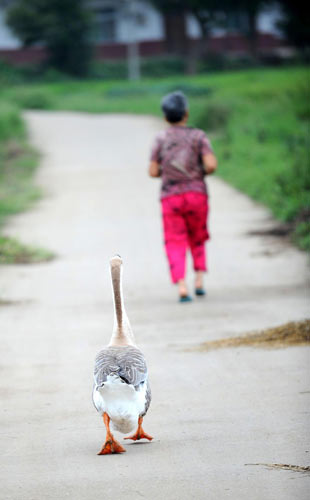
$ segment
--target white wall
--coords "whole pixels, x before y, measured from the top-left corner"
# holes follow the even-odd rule
[[[139,13],[138,19],[134,26],[124,11],[120,10],[117,20],[116,33],[117,42],[121,42],[125,43],[129,41],[133,34],[138,41],[147,40],[161,40],[164,35],[164,27],[162,17],[151,5],[146,2],[136,0],[136,9]],[[274,7],[265,10],[261,13],[258,19],[258,25],[259,31],[277,34],[279,33],[277,29],[274,25],[276,20],[280,19],[282,15],[279,8]],[[5,23],[5,10],[0,7],[0,48],[5,49],[11,49],[18,48],[22,46],[21,42],[15,37]],[[187,18],[187,33],[192,38],[198,38],[200,35],[200,27],[194,16],[189,15]],[[217,30],[219,33],[224,34],[223,30]],[[98,3],[102,3],[97,1],[92,3]]]
[[[135,10],[138,14],[135,22],[124,13],[126,12],[120,13],[117,25],[117,41],[125,43],[132,39],[133,35],[137,41],[150,40],[161,40],[164,35],[164,28],[161,15],[150,5],[142,1],[135,1]]]
[[[194,16],[192,15],[188,15],[186,19],[186,27],[187,35],[191,38],[196,39],[200,37],[201,35],[201,30],[198,22]]]
[[[276,22],[284,17],[279,6],[275,5],[268,8],[268,7],[262,10],[258,17],[257,22],[258,31],[262,33],[266,33],[278,35],[281,33],[276,26]],[[187,32],[190,38],[199,38],[201,35],[201,31],[198,23],[194,16],[190,15],[187,18]],[[211,31],[213,35],[225,35],[226,30],[222,28],[215,28]]]
[[[0,7],[0,48],[3,49],[13,49],[18,48],[22,46],[21,42],[16,38],[7,26],[5,22],[5,11],[4,9]]]
[[[271,33],[276,35],[280,35],[281,33],[276,26],[276,22],[283,18],[283,14],[279,6],[272,6],[274,7],[267,8],[262,11],[258,18],[258,30],[263,33]]]

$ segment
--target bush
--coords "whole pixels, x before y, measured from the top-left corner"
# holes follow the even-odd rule
[[[53,67],[51,67],[44,65],[45,66],[41,66],[40,70],[36,76],[36,80],[44,83],[65,82],[72,80],[73,78],[71,77],[67,74],[60,71]]]
[[[218,71],[243,69],[252,68],[258,66],[258,61],[249,55],[244,54],[239,56],[228,56],[221,53],[208,53],[199,63],[198,68],[201,73]]]
[[[299,145],[294,152],[294,161],[290,166],[275,178],[278,190],[279,197],[277,211],[278,215],[286,221],[303,222],[309,221],[310,213],[310,171],[309,156],[307,148],[306,140],[304,145]]]
[[[27,64],[16,66],[0,60],[0,86],[4,87],[26,83],[45,82],[62,82],[70,79],[67,75],[54,68],[49,66],[45,63],[39,64]]]
[[[157,78],[174,75],[184,74],[185,70],[185,63],[182,58],[170,57],[153,57],[149,58],[141,59],[141,66],[140,68],[142,76],[148,78]],[[101,78],[107,80],[127,79],[128,75],[128,64],[126,60],[120,61],[112,61],[92,62],[90,70],[90,76],[94,78]]]
[[[211,132],[221,130],[219,129],[224,129],[229,119],[231,113],[231,109],[228,105],[223,103],[212,102],[205,107],[197,118],[196,123],[198,127]]]
[[[24,133],[24,125],[18,109],[11,103],[6,103],[0,100],[0,141],[5,141],[13,137],[21,137]]]
[[[209,53],[209,54],[202,58],[202,59],[199,63],[198,67],[200,72],[202,73],[210,71],[219,71],[223,70],[227,68],[228,60],[226,56],[225,56],[221,53],[218,54],[214,53]]]
[[[25,109],[37,109],[48,110],[53,108],[53,100],[52,96],[48,93],[37,89],[32,89],[31,88],[27,89],[19,90],[16,94],[16,101],[18,105]]]
[[[118,62],[114,61],[110,61],[100,62],[96,61],[91,63],[90,70],[90,77],[95,78],[107,80],[115,80],[126,79],[128,75],[128,69],[126,61],[120,61]]]
[[[305,250],[309,250],[310,248],[310,222],[308,221],[304,221],[306,222],[302,222],[297,225],[295,232],[293,236],[293,240],[298,244],[301,249]]]
[[[24,80],[19,69],[9,64],[4,61],[0,60],[0,87],[3,86],[3,87],[20,83]]]
[[[310,89],[308,81],[300,81],[300,82],[293,91],[289,92],[288,95],[293,107],[293,109],[297,117],[301,120],[310,120]]]
[[[154,58],[143,59],[141,65],[141,72],[143,77],[152,78],[156,78],[169,76],[176,75],[180,75],[185,73],[186,66],[184,58],[172,57],[152,57]]]

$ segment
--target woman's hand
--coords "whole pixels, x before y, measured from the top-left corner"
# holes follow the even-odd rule
[[[216,170],[217,166],[217,160],[214,154],[210,153],[208,153],[202,157],[204,169],[206,173],[206,174],[210,175],[211,174]]]
[[[155,161],[151,161],[150,163],[148,172],[151,177],[160,177],[161,175],[160,169],[160,165]]]

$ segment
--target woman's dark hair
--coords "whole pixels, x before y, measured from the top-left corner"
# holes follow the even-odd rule
[[[171,123],[176,123],[182,120],[184,116],[188,109],[188,105],[187,100],[184,94],[180,91],[176,91],[164,96],[161,102],[161,108],[164,114],[167,121]]]

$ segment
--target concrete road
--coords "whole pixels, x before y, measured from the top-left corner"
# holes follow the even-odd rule
[[[1,498],[8,500],[95,500],[99,499],[210,500],[305,500],[310,483],[309,475],[288,470],[269,469],[259,463],[282,463],[304,466],[310,463],[310,449],[308,428],[310,405],[309,376],[309,347],[296,347],[274,350],[243,348],[212,351],[208,353],[189,352],[187,348],[209,339],[218,339],[309,317],[307,298],[308,266],[307,257],[288,243],[271,238],[248,236],[248,231],[271,227],[274,222],[267,211],[216,178],[210,179],[212,240],[208,246],[210,271],[207,278],[208,297],[190,304],[177,304],[175,289],[170,285],[162,243],[158,198],[159,182],[145,176],[149,145],[161,122],[149,117],[33,112],[26,114],[32,142],[42,153],[42,165],[36,178],[44,193],[43,199],[28,212],[12,219],[6,231],[26,242],[47,247],[57,253],[57,259],[50,263],[28,266],[1,266],[0,296],[12,302],[0,308],[1,330]],[[155,437],[152,443],[125,443],[127,453],[119,456],[96,456],[105,436],[103,423],[91,403],[93,359],[99,349],[109,340],[112,329],[112,303],[107,260],[116,252],[122,255],[124,262],[125,295],[128,313],[139,345],[147,356],[153,392],[153,400],[144,429]]]

